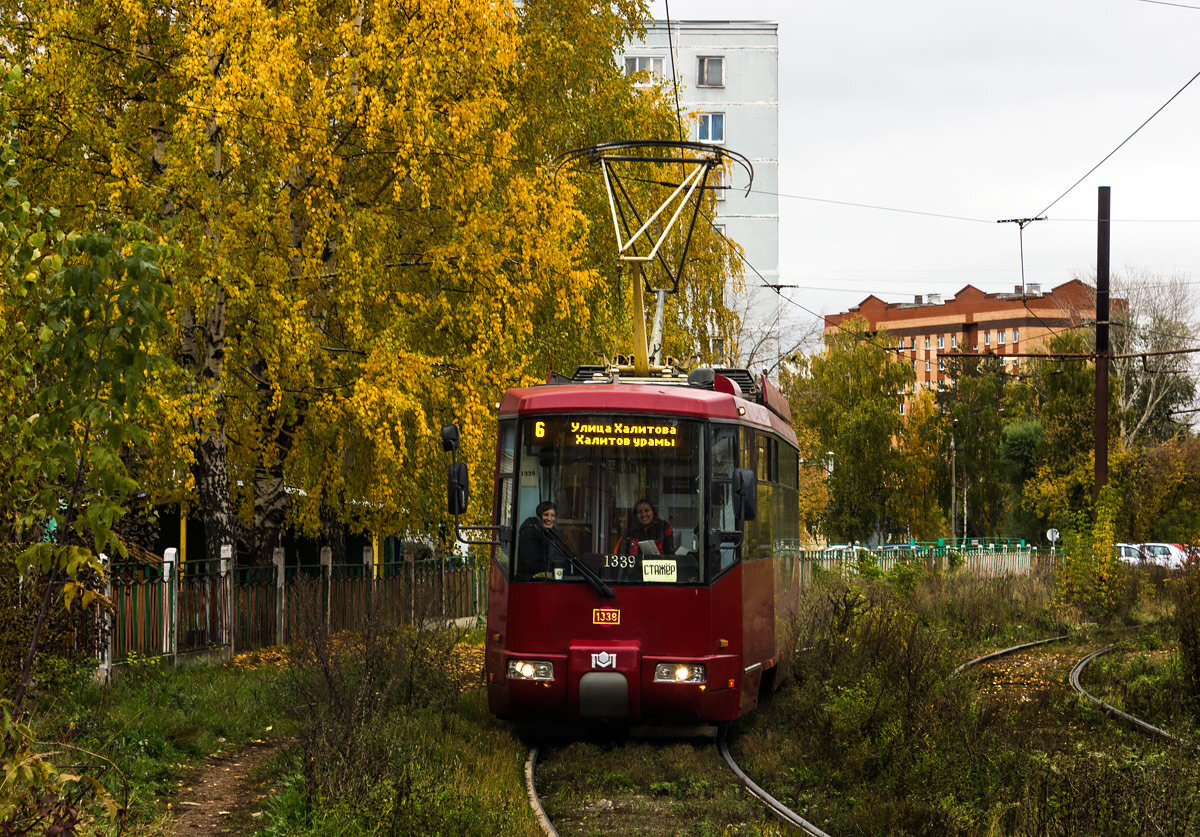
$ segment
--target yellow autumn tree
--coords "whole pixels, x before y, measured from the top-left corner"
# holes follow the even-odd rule
[[[145,452],[146,481],[156,499],[191,503],[203,511],[209,554],[239,538],[265,557],[289,522],[310,533],[332,520],[384,532],[431,532],[442,519],[444,459],[436,440],[439,424],[457,419],[477,485],[485,484],[492,465],[495,402],[503,390],[607,351],[623,327],[624,291],[600,226],[587,223],[599,199],[549,177],[544,165],[570,146],[665,130],[674,118],[659,96],[635,96],[611,54],[646,8],[641,2],[595,8],[586,3],[424,0],[404,4],[246,1],[178,6],[149,0],[71,4],[42,0],[0,0],[0,41],[27,70],[17,96],[23,144],[37,162],[22,177],[34,195],[71,195],[63,216],[81,226],[116,217],[141,219],[184,253],[172,275],[177,342],[171,348],[184,375],[157,379],[168,416]],[[303,502],[289,501],[288,487],[303,488]]]

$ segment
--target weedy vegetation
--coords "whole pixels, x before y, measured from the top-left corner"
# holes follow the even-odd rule
[[[1110,589],[1120,591],[1103,626],[1086,620],[1091,612],[1063,598],[1052,578],[1020,577],[985,579],[958,572],[906,575],[900,585],[886,578],[844,580],[826,576],[807,591],[793,630],[799,654],[792,684],[776,693],[758,713],[735,727],[735,750],[746,769],[770,791],[830,833],[992,835],[1111,835],[1135,833],[1193,834],[1200,823],[1200,812],[1192,790],[1200,779],[1200,768],[1194,756],[1126,729],[1070,691],[1064,680],[1071,664],[1093,648],[1131,635],[1129,627],[1170,613],[1188,579],[1165,579],[1162,573],[1120,567]],[[1169,619],[1134,634],[1139,653],[1101,664],[1099,678],[1112,684],[1113,703],[1158,715],[1191,729],[1196,716],[1174,638],[1175,626]],[[1064,644],[1046,647],[1047,668],[988,690],[989,674],[972,670],[952,677],[959,663],[990,650],[1058,634],[1069,634]]]

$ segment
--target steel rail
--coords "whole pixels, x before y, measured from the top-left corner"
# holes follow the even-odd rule
[[[732,757],[727,746],[723,733],[717,738],[718,748],[724,760],[736,776],[748,790],[768,807],[775,816],[785,823],[794,827],[803,833],[812,837],[831,837],[827,833],[805,819],[777,800],[747,776],[736,763]]]
[[[546,837],[559,837],[558,833],[551,823],[542,805],[534,784],[534,776],[539,750],[536,746],[531,749],[525,768],[525,775],[527,794],[538,823]]]
[[[1190,741],[1153,725],[1111,705],[1087,691],[1080,682],[1080,676],[1088,664],[1097,657],[1110,652],[1122,643],[1116,643],[1093,652],[1078,662],[1073,668],[1069,677],[1070,685],[1079,693],[1109,714],[1127,722],[1144,732],[1187,747],[1195,747]]]
[[[1058,636],[1022,644],[989,653],[966,662],[958,666],[949,676],[953,677],[973,666],[1004,656],[1044,644],[1067,639],[1069,635]]]

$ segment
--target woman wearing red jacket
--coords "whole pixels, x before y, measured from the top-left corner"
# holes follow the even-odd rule
[[[635,504],[630,522],[618,546],[617,554],[633,555],[646,554],[639,544],[648,541],[653,541],[658,554],[665,555],[673,554],[674,550],[673,530],[669,524],[657,516],[657,512],[648,499],[642,498]]]

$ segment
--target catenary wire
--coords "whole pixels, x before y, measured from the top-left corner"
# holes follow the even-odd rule
[[[680,103],[678,84],[678,76],[675,64],[675,55],[669,7],[669,2],[664,0],[664,7],[666,20],[668,40],[668,46],[671,65],[672,83],[676,108],[676,120],[680,142],[684,141],[682,122],[682,109]]]
[[[1196,10],[1200,10],[1200,6],[1190,5],[1172,2],[1168,2],[1165,0],[1141,0],[1141,2],[1145,2],[1155,4]]]
[[[1050,209],[1078,186],[1126,144],[1185,90],[1200,76],[1200,70],[1188,80],[1188,81],[1108,154],[1091,168],[1065,191],[1039,212],[1030,217],[1042,216]]]

